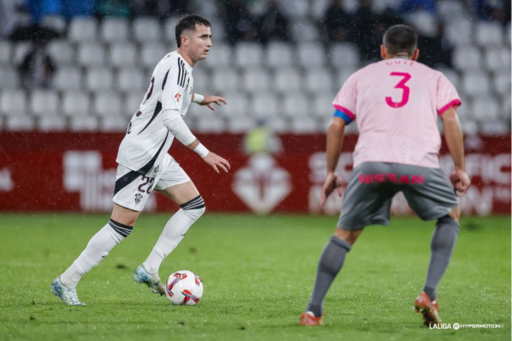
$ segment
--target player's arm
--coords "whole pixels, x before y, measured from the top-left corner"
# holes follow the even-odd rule
[[[470,180],[465,170],[464,151],[463,135],[459,120],[454,107],[452,107],[443,112],[442,117],[446,141],[456,169],[450,178],[459,196],[465,195],[470,185]]]
[[[324,183],[320,201],[320,205],[324,205],[328,196],[336,189],[340,197],[342,194],[341,187],[343,182],[335,172],[341,152],[342,146],[343,146],[344,132],[346,121],[340,117],[334,116],[329,126],[327,136],[327,145],[326,149],[327,159],[327,175]]]
[[[339,196],[342,197],[342,182],[339,176],[335,173],[343,144],[345,126],[349,124],[355,119],[356,97],[355,75],[351,75],[334,98],[333,104],[335,111],[327,132],[327,144],[326,148],[327,162],[327,175],[322,190],[320,201],[322,207],[331,193],[336,190]]]
[[[220,106],[222,101],[226,106],[228,104],[227,103],[226,99],[220,96],[215,96],[205,95],[205,96],[195,93],[193,93],[192,98],[192,102],[194,102],[200,105],[206,106],[212,110],[212,111],[216,111],[212,104],[214,103]]]
[[[181,115],[182,105],[182,98],[185,90],[180,81],[180,69],[179,64],[171,67],[167,72],[167,74],[162,83],[162,91],[161,95],[163,123],[173,136],[190,149],[194,151],[202,157],[204,161],[208,164],[219,174],[219,168],[227,172],[230,167],[229,163],[224,159],[214,153],[211,152],[198,141],[185,123]]]
[[[205,146],[201,144],[197,138],[192,133],[177,110],[167,109],[162,114],[164,115],[163,122],[166,127],[171,133],[177,139],[183,144],[201,156],[205,162],[211,166],[219,174],[219,168],[223,170],[227,173],[230,168],[230,165],[228,161],[214,153],[209,151]]]

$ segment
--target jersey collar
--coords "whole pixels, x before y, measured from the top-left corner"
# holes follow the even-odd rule
[[[185,64],[186,68],[188,71],[192,71],[193,69],[194,68],[190,65],[188,63],[182,55],[176,50],[176,52],[181,59],[182,59]]]

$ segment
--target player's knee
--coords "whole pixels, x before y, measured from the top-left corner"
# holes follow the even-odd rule
[[[334,235],[338,238],[346,242],[350,245],[353,245],[356,241],[360,234],[362,233],[363,229],[351,230],[345,230],[341,228],[336,228],[335,231]]]
[[[197,197],[186,203],[181,205],[180,206],[184,214],[195,220],[199,219],[204,213],[206,209],[205,208],[205,204],[203,199],[201,195],[198,195]]]
[[[204,213],[205,211],[205,207],[201,207],[203,208],[191,209],[182,209],[183,213],[192,219],[196,220],[200,218]]]
[[[461,215],[461,213],[460,206],[459,208],[458,206],[453,209],[452,210],[448,215],[451,218],[458,223],[459,223]]]
[[[457,220],[453,219],[451,215],[447,215],[438,219],[436,223],[436,227],[439,227],[444,225],[448,225],[454,228],[456,231],[458,233],[460,226]]]

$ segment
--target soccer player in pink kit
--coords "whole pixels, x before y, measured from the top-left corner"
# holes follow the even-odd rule
[[[335,189],[341,197],[341,180],[335,172],[342,147],[345,126],[357,118],[360,135],[353,155],[354,168],[344,196],[342,210],[335,232],[327,244],[320,258],[313,292],[306,311],[301,315],[300,324],[309,326],[322,325],[323,302],[329,288],[343,265],[346,256],[365,227],[374,224],[389,225],[391,201],[397,192],[403,192],[410,206],[422,220],[438,220],[431,241],[431,258],[423,291],[414,302],[416,311],[422,313],[425,325],[441,323],[436,296],[438,284],[448,265],[458,236],[460,212],[457,197],[466,193],[471,183],[465,171],[463,138],[456,111],[461,102],[455,88],[443,74],[418,62],[417,36],[409,26],[397,25],[386,30],[381,48],[382,61],[368,65],[353,74],[345,83],[333,101],[335,112],[327,133],[327,174],[321,197],[321,205],[325,204],[327,198]],[[456,169],[448,180],[439,167],[438,156],[441,140],[437,125],[438,115],[443,121],[446,141]]]

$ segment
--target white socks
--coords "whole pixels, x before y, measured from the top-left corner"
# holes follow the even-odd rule
[[[172,252],[181,241],[190,227],[205,211],[204,201],[200,195],[192,200],[182,205],[180,210],[174,214],[167,223],[155,246],[146,260],[143,264],[144,268],[151,274],[157,274],[162,261]]]
[[[132,232],[131,226],[121,224],[111,219],[103,228],[92,237],[84,251],[80,255],[74,262],[60,277],[61,282],[68,287],[75,287],[82,276],[87,273],[101,262],[115,246]],[[179,244],[190,227],[205,211],[204,199],[200,195],[190,201],[182,205],[180,210],[169,220],[157,242],[147,259],[143,264],[145,269],[151,274],[157,274],[161,263],[176,247]]]
[[[102,259],[108,255],[109,251],[131,233],[132,227],[118,223],[112,220],[110,220],[104,227],[91,238],[85,249],[69,268],[60,276],[61,282],[66,286],[71,287],[75,287],[80,278],[100,263]]]

